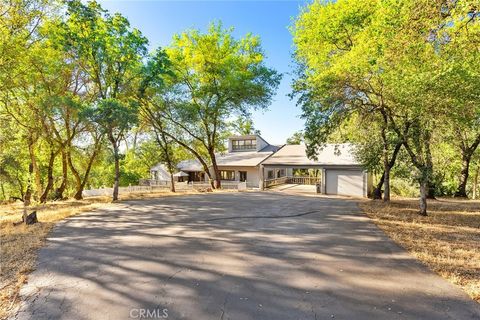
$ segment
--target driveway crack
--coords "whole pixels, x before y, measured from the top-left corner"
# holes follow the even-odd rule
[[[265,216],[261,215],[240,216],[227,217],[215,218],[204,220],[206,222],[223,220],[244,219],[280,219],[285,218],[298,217],[307,215],[320,212],[321,211],[315,210],[313,211],[309,211],[301,213],[296,214],[282,215]]]

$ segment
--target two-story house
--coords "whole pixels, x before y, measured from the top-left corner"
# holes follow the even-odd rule
[[[305,145],[285,145],[279,146],[271,145],[259,135],[232,136],[228,140],[228,151],[222,154],[218,154],[216,158],[220,173],[220,179],[224,182],[246,182],[248,188],[262,188],[284,183],[304,184],[321,183],[321,192],[327,194],[361,196],[366,197],[371,187],[371,178],[354,157],[354,146],[350,144],[327,144],[319,151],[315,160],[307,158]],[[174,176],[180,181],[207,181],[208,177],[199,161],[194,159],[180,162],[177,167],[178,171]],[[151,168],[151,178],[159,181],[163,177],[168,176],[162,165],[157,165]],[[298,172],[304,172],[310,169],[321,171],[321,179],[317,176],[313,181],[311,177],[298,177]],[[212,168],[209,168],[213,176]]]

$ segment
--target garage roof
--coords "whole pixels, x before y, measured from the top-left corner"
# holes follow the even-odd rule
[[[354,145],[346,143],[347,144],[326,144],[317,154],[317,160],[310,159],[307,157],[305,145],[285,145],[273,155],[262,163],[265,165],[288,165],[301,166],[303,165],[308,166],[331,165],[357,166],[361,165],[355,158],[353,153]]]

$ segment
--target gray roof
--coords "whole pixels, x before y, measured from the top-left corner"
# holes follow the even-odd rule
[[[270,156],[276,151],[278,150],[278,147],[273,145],[269,145],[259,151],[243,152],[232,152],[220,155],[217,155],[217,164],[220,166],[256,166]]]
[[[357,166],[361,164],[355,159],[353,152],[354,145],[346,143],[347,144],[326,144],[322,149],[318,151],[317,160],[310,159],[307,157],[305,145],[286,145],[269,158],[262,164],[266,165],[294,165],[296,166],[303,165],[307,166],[312,165],[353,165]]]
[[[263,161],[270,156],[279,149],[279,146],[269,145],[259,151],[243,152],[233,152],[222,154],[217,154],[216,158],[218,166],[257,166]],[[196,159],[194,159],[181,161],[177,166],[177,168],[182,171],[203,171],[203,167],[200,162]]]
[[[177,170],[178,169],[181,171],[204,171],[203,167],[200,162],[196,159],[190,159],[188,160],[184,160],[179,162],[177,166]]]
[[[182,171],[180,171],[172,175],[175,177],[187,177],[190,175]]]
[[[270,145],[259,151],[243,152],[232,152],[224,154],[217,154],[217,162],[218,166],[230,167],[239,166],[254,167],[261,163],[265,165],[281,165],[304,166],[338,165],[353,166],[358,166],[362,165],[355,159],[353,152],[354,144],[327,144],[317,153],[317,160],[310,159],[307,157],[305,145],[285,145],[281,147]],[[177,168],[182,171],[203,171],[203,167],[197,159],[183,160],[178,164]]]

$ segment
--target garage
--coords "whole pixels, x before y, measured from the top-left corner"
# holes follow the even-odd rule
[[[266,186],[266,188],[275,187],[282,184],[287,184],[286,190],[293,190],[295,184],[306,185],[316,184],[318,187],[313,192],[318,192],[329,195],[337,195],[359,197],[367,197],[372,187],[372,182],[371,175],[363,168],[361,163],[354,157],[354,145],[348,144],[327,144],[321,149],[317,151],[315,159],[308,157],[305,145],[285,145],[261,164],[261,175],[263,182],[262,186]],[[269,172],[281,172],[278,170],[283,170],[284,174],[280,178],[269,174]],[[313,175],[309,174],[312,169],[316,171]],[[295,174],[300,171],[302,175]],[[321,171],[320,175],[316,172]]]
[[[325,193],[332,195],[342,195],[364,197],[366,192],[365,189],[365,185],[364,172],[360,170],[340,170],[326,169],[325,172]]]

